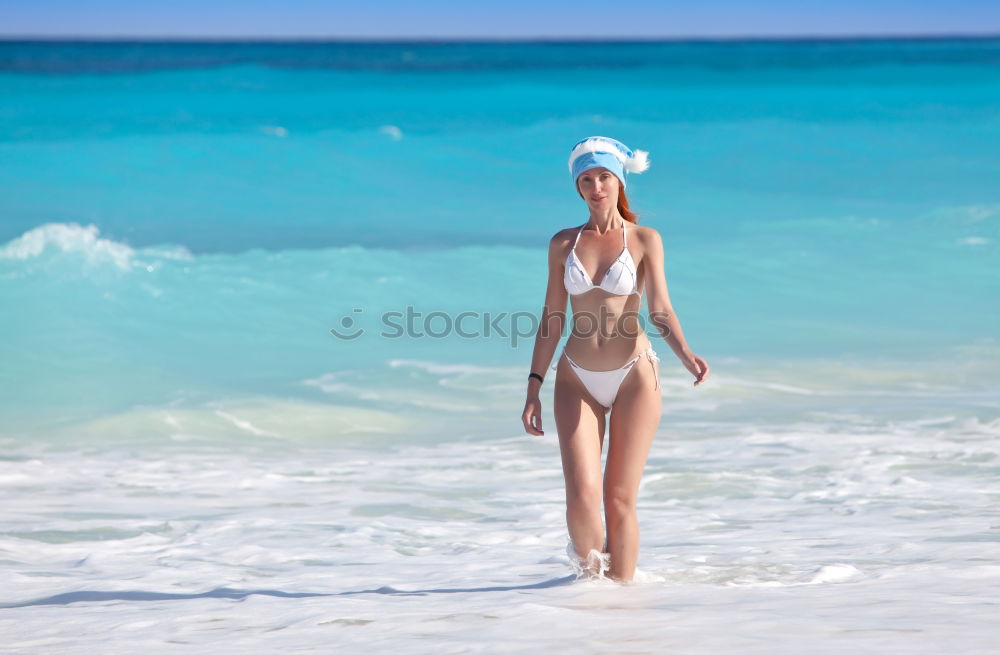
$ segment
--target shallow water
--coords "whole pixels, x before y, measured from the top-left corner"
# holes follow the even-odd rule
[[[2,537],[7,608],[0,617],[10,647],[69,653],[87,645],[164,649],[175,643],[235,652],[241,647],[319,650],[327,646],[506,652],[570,643],[599,652],[656,652],[668,643],[688,651],[758,652],[813,647],[825,653],[850,648],[938,652],[945,642],[965,652],[989,652],[1000,566],[996,561],[1000,418],[990,421],[941,415],[913,421],[881,420],[845,413],[820,423],[754,424],[679,417],[667,417],[653,447],[639,499],[642,547],[636,580],[628,586],[576,577],[565,551],[564,500],[556,439],[523,436],[364,448],[269,445],[199,445],[191,440],[157,447],[6,447],[0,477],[8,503]]]

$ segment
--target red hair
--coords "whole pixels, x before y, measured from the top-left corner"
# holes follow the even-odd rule
[[[618,210],[625,220],[637,224],[638,222],[638,215],[630,210],[627,197],[624,188],[620,188],[618,199]]]

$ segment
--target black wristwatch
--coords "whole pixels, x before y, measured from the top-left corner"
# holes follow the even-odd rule
[[[544,380],[542,376],[534,372],[532,372],[528,375],[529,379],[533,378],[537,378],[538,379],[540,383],[544,383]]]

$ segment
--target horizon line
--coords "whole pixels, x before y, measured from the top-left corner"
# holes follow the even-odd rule
[[[114,35],[110,36],[90,35],[0,35],[0,42],[72,42],[76,43],[125,42],[214,43],[259,43],[263,42],[282,43],[439,43],[518,42],[544,43],[555,42],[570,43],[603,42],[637,43],[644,42],[707,42],[730,41],[820,41],[875,40],[990,40],[1000,38],[1000,31],[988,33],[941,33],[881,34],[747,35],[618,37],[596,36],[382,36],[358,37],[330,36],[140,36]]]

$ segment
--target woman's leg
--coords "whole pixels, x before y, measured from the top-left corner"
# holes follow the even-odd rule
[[[611,564],[610,577],[622,581],[629,581],[633,578],[639,553],[639,532],[636,503],[639,485],[655,433],[660,421],[662,409],[662,398],[658,383],[658,365],[644,355],[633,367],[623,382],[611,411],[609,448],[605,470],[603,491],[607,530],[607,541]]]
[[[557,367],[554,395],[554,412],[566,485],[566,515],[568,530],[577,555],[586,562],[591,549],[602,552],[605,536],[601,516],[602,489],[601,474],[601,455],[604,442],[606,409],[590,397],[564,357],[560,357]]]

